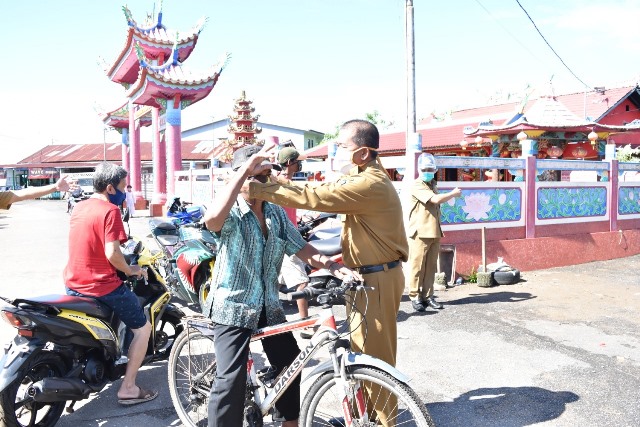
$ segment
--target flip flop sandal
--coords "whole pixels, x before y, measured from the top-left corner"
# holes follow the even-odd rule
[[[150,401],[154,399],[158,396],[158,391],[150,390],[146,390],[142,388],[139,388],[139,393],[137,397],[127,398],[122,398],[118,400],[118,403],[122,405],[133,405],[142,403]]]

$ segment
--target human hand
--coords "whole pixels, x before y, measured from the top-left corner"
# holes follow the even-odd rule
[[[246,168],[249,176],[254,176],[261,175],[265,171],[271,169],[271,165],[268,164],[266,165],[261,164],[266,160],[268,160],[273,157],[274,153],[273,152],[277,145],[272,141],[267,141],[263,146],[261,150],[253,155],[246,164]]]
[[[129,276],[134,276],[138,278],[142,278],[143,277],[148,280],[148,275],[147,270],[137,265],[131,265],[130,267],[130,271],[128,275]]]
[[[455,197],[460,197],[462,194],[462,192],[460,188],[456,187],[449,193]]]
[[[363,281],[363,277],[357,272],[345,266],[342,263],[334,262],[329,266],[329,271],[335,276],[342,281],[345,277],[349,276],[353,277],[356,281]]]
[[[64,175],[56,182],[55,187],[57,191],[64,192],[68,192],[66,191],[72,192],[78,189],[77,181],[69,179],[67,175]]]

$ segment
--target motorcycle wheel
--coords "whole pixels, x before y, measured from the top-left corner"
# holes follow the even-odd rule
[[[161,355],[162,360],[168,358],[176,339],[183,330],[182,318],[172,313],[165,312],[159,321],[156,325],[156,354]]]
[[[63,376],[65,372],[65,365],[59,355],[46,351],[42,351],[31,359],[28,364],[21,367],[17,379],[0,394],[0,424],[9,427],[24,427],[28,426],[49,427],[54,426],[58,421],[65,407],[65,401],[50,403],[35,402],[28,396],[27,391],[32,384],[45,378]]]
[[[199,300],[200,312],[203,313],[204,311],[205,303],[210,291],[210,280],[208,280],[200,286],[199,293]]]

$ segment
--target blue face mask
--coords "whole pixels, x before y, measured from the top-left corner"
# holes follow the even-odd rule
[[[423,181],[425,182],[429,182],[434,179],[435,173],[429,172],[428,172],[421,172],[420,176]]]
[[[109,201],[113,204],[117,206],[121,206],[123,202],[124,202],[126,198],[126,194],[118,189],[116,188],[115,187],[116,194],[108,194]]]

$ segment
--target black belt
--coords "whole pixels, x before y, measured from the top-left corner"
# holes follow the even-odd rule
[[[400,265],[400,261],[393,261],[385,264],[373,265],[369,265],[355,268],[356,271],[361,274],[366,274],[378,272],[392,269]]]

